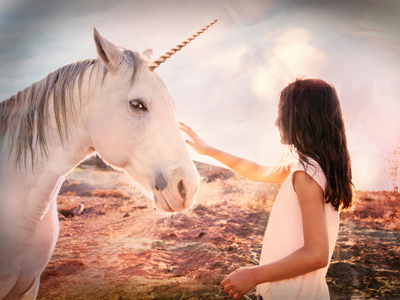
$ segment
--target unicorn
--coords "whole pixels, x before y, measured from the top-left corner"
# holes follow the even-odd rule
[[[152,195],[156,207],[167,212],[180,212],[192,206],[199,187],[199,176],[180,134],[174,114],[174,103],[164,83],[154,70],[162,63],[214,23],[215,21],[190,38],[168,52],[156,61],[152,61],[152,50],[148,49],[140,53],[120,48],[106,39],[94,28],[94,40],[98,57],[67,65],[51,73],[46,77],[0,103],[0,299],[36,299],[41,274],[50,260],[58,238],[59,228],[56,199],[60,188],[66,176],[81,162],[96,153],[109,164],[126,172],[148,195]]]

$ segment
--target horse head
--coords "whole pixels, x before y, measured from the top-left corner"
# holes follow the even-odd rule
[[[122,50],[101,36],[95,28],[94,39],[101,64],[98,68],[104,69],[96,74],[103,74],[101,85],[97,85],[89,100],[86,111],[88,115],[86,125],[90,136],[91,146],[106,162],[118,168],[124,169],[135,182],[139,183],[144,190],[154,195],[155,205],[162,210],[169,212],[179,212],[192,205],[199,186],[199,175],[189,155],[178,128],[174,113],[174,103],[164,83],[154,70],[148,67],[152,62],[150,57],[151,51],[147,50],[141,54],[127,50]]]

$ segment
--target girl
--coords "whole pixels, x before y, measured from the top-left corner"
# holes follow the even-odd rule
[[[275,123],[281,135],[281,143],[288,145],[297,155],[298,163],[270,168],[227,153],[208,145],[189,127],[182,123],[180,128],[192,139],[186,143],[199,153],[212,157],[251,180],[278,183],[282,185],[271,212],[263,243],[260,265],[256,267],[240,268],[231,273],[221,284],[225,292],[235,299],[239,299],[256,286],[259,299],[330,299],[325,277],[336,241],[339,225],[339,210],[350,207],[352,203],[352,180],[350,158],[347,145],[344,122],[338,97],[334,87],[321,79],[297,79],[281,91],[278,106],[278,117]]]

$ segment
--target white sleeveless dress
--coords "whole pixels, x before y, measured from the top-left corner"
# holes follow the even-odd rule
[[[309,164],[306,170],[301,162],[296,163],[292,165],[290,174],[282,186],[273,206],[268,223],[264,238],[262,253],[261,254],[260,265],[266,264],[276,261],[289,255],[303,246],[304,242],[301,211],[297,196],[294,190],[293,183],[293,179],[295,171],[304,171],[314,179],[321,187],[325,194],[327,182],[325,175],[319,165],[314,160],[308,159],[313,165]],[[329,266],[291,279],[281,281],[264,283],[257,286],[257,293],[262,296],[264,300],[273,299],[329,299],[329,291],[325,279],[326,274]],[[337,237],[339,226],[339,213],[329,202],[324,205],[328,229],[329,241],[329,257],[332,256]]]

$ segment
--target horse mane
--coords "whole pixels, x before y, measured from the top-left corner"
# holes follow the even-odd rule
[[[11,143],[9,157],[15,150],[15,166],[19,165],[23,157],[25,162],[25,169],[28,153],[30,153],[33,168],[36,149],[40,149],[40,155],[47,157],[47,138],[49,129],[48,125],[50,114],[50,99],[52,99],[53,111],[57,127],[58,134],[63,145],[68,136],[67,112],[71,110],[74,120],[76,120],[76,109],[74,99],[74,89],[77,83],[79,94],[79,106],[81,109],[81,95],[83,76],[88,69],[92,67],[89,77],[89,85],[94,71],[98,66],[98,71],[102,72],[101,86],[104,83],[108,70],[99,59],[88,59],[67,65],[51,73],[41,80],[35,83],[0,103],[0,150],[2,146],[4,138],[8,132]],[[139,53],[128,50],[124,50],[124,63],[133,68],[133,74],[128,84],[133,84],[137,70],[144,65],[144,60]]]

